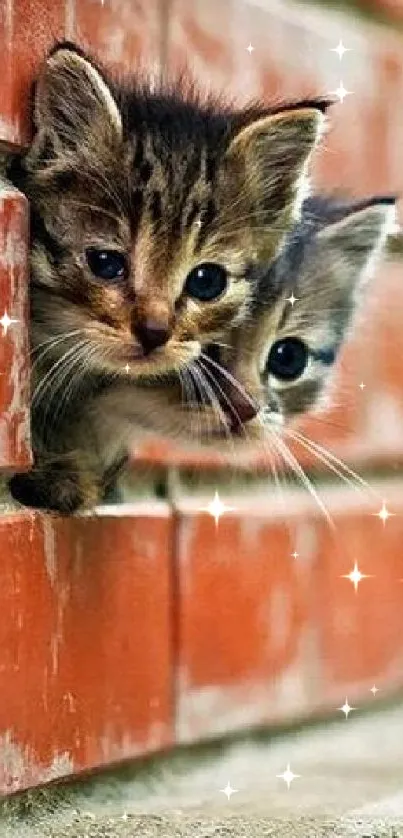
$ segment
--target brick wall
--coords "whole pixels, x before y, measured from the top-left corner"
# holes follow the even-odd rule
[[[272,723],[322,712],[337,713],[347,696],[354,706],[376,700],[369,690],[375,682],[381,697],[403,684],[401,637],[403,627],[402,484],[403,359],[401,263],[389,263],[379,271],[359,331],[342,356],[333,407],[321,422],[306,420],[305,432],[369,476],[373,493],[359,493],[337,481],[323,483],[321,494],[336,524],[332,530],[306,495],[294,489],[285,490],[283,505],[270,485],[230,494],[232,510],[217,524],[203,508],[211,498],[211,489],[188,496],[176,468],[212,470],[225,495],[225,476],[212,456],[196,459],[157,441],[139,453],[135,465],[153,486],[153,473],[176,475],[176,493],[165,501],[147,500],[98,510],[98,514],[64,520],[14,509],[5,499],[0,511],[0,791],[5,793],[122,759],[262,722]],[[27,92],[36,64],[56,36],[75,39],[118,68],[178,69],[188,63],[201,85],[225,90],[242,100],[254,95],[272,98],[329,92],[342,82],[352,94],[333,110],[333,128],[316,166],[316,182],[331,188],[346,184],[361,195],[376,190],[401,192],[403,184],[403,33],[399,30],[314,6],[264,0],[46,0],[11,0],[0,6],[1,78],[0,141],[8,146],[28,141]],[[29,465],[27,305],[27,206],[23,196],[3,184],[0,188],[0,313],[18,322],[0,328],[0,469],[4,472]],[[373,0],[366,6],[397,19],[403,3]],[[365,576],[356,592],[348,576],[355,562]],[[384,501],[394,514],[385,525],[374,514]],[[341,61],[332,50],[341,38],[349,49]],[[318,480],[326,476],[317,462]],[[267,463],[256,460],[263,474]]]

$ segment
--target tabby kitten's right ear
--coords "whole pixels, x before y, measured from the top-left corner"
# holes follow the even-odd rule
[[[47,161],[67,158],[78,151],[90,154],[96,145],[98,152],[101,147],[111,148],[122,136],[122,121],[118,106],[107,83],[98,70],[80,49],[66,42],[57,45],[49,54],[36,82],[34,90],[34,110],[33,115],[36,133],[32,147],[28,155],[28,162],[34,162],[43,151]]]
[[[237,194],[233,196],[234,206],[239,207],[241,195],[250,219],[254,237],[254,246],[258,259],[271,261],[276,254],[280,242],[294,220],[299,217],[302,203],[307,194],[308,182],[307,172],[309,161],[314,149],[324,132],[326,120],[325,113],[329,103],[318,100],[316,107],[314,103],[298,105],[264,116],[241,128],[232,140],[227,152],[226,161],[230,168]]]

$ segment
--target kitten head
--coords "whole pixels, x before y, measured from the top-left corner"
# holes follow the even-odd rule
[[[153,392],[153,413],[148,416],[149,426],[185,439],[190,436],[205,444],[219,444],[221,451],[225,438],[232,446],[263,440],[270,425],[277,427],[293,417],[305,413],[317,405],[329,381],[339,351],[348,334],[367,279],[376,264],[395,216],[394,198],[375,197],[365,202],[342,205],[334,201],[316,197],[304,201],[301,220],[294,227],[282,252],[270,269],[260,278],[248,320],[233,330],[227,344],[210,345],[182,373],[183,394],[178,381]],[[180,407],[182,397],[186,407]],[[141,424],[141,414],[136,419]]]
[[[53,337],[61,339],[49,346],[45,360],[52,361],[71,349],[77,363],[83,362],[87,370],[146,376],[180,367],[199,354],[201,344],[216,340],[246,314],[254,276],[261,263],[273,260],[301,199],[307,162],[322,130],[327,102],[310,102],[272,110],[259,106],[236,111],[210,99],[203,103],[193,91],[163,90],[150,92],[144,85],[119,86],[73,45],[61,44],[50,53],[34,88],[34,140],[14,171],[14,178],[30,199],[32,211],[33,346]]]
[[[369,200],[352,204],[341,204],[331,200],[313,197],[305,201],[301,220],[290,234],[285,248],[259,285],[248,323],[234,331],[232,355],[228,365],[231,372],[261,408],[261,414],[266,422],[279,424],[316,406],[324,392],[340,349],[347,336],[367,280],[373,271],[395,219],[395,199],[390,197],[375,197]]]

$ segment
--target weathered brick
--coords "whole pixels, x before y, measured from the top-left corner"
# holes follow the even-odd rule
[[[0,467],[21,468],[30,464],[30,444],[28,390],[29,354],[27,321],[28,231],[28,209],[26,200],[22,194],[0,180],[0,317],[2,324],[0,322]],[[6,318],[15,321],[8,326]]]
[[[24,513],[0,517],[0,549],[2,582],[0,586],[0,732],[0,792],[7,792],[149,752],[167,745],[172,740],[172,667],[170,549],[172,541],[172,521],[165,503],[126,506],[94,516],[65,519]]]
[[[380,501],[360,498],[351,490],[324,490],[320,492],[335,525],[333,531],[306,497],[289,489],[282,500],[269,495],[226,500],[235,510],[224,515],[216,526],[212,516],[199,510],[206,505],[205,497],[179,503],[177,523],[178,592],[176,610],[178,617],[178,683],[177,736],[180,741],[189,741],[260,723],[297,719],[343,704],[347,690],[363,703],[373,699],[369,690],[374,681],[383,694],[403,684],[403,660],[400,638],[403,625],[403,584],[403,566],[399,548],[402,536],[400,492],[392,484],[374,487]],[[361,573],[374,576],[360,583],[356,594],[351,580],[340,578],[353,570],[355,560]],[[376,516],[384,492],[390,511],[398,514],[384,525]]]
[[[126,73],[142,69],[159,72],[165,36],[163,11],[164,5],[163,0],[104,0],[70,0],[72,7],[70,23],[71,37],[95,54],[109,67],[117,69]]]
[[[27,142],[30,135],[30,116],[28,104],[33,75],[44,54],[54,41],[64,37],[66,18],[70,0],[44,0],[8,0],[0,5],[0,41],[1,45],[0,58],[1,93],[0,112],[0,140],[18,144]]]

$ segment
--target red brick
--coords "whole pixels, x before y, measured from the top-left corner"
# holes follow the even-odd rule
[[[196,508],[207,505],[205,497],[192,503],[181,503],[177,523],[177,554],[179,589],[176,611],[178,616],[178,704],[177,735],[180,741],[187,741],[259,723],[279,716],[283,718],[306,707],[307,699],[302,660],[301,634],[307,617],[304,599],[304,585],[300,578],[300,567],[291,556],[295,539],[295,518],[286,524],[280,515],[269,518],[268,510],[274,511],[271,499],[264,505],[257,499],[241,502],[239,498],[229,502],[238,510],[224,516],[217,526],[208,513],[198,512]],[[294,695],[284,689],[288,678],[296,686]]]
[[[6,312],[9,318],[18,321],[7,328],[0,326],[0,467],[21,468],[30,464],[30,446],[28,392],[28,369],[29,353],[27,319],[27,279],[28,209],[26,199],[15,189],[0,183],[0,319]]]
[[[382,486],[376,486],[381,496],[385,494],[388,508],[394,515],[384,524],[367,508],[355,509],[351,500],[336,517],[337,530],[333,535],[321,525],[320,549],[313,572],[315,576],[315,593],[312,600],[311,615],[317,627],[317,653],[321,663],[321,699],[326,703],[349,691],[359,699],[365,700],[365,692],[374,684],[389,691],[403,683],[403,651],[401,641],[403,626],[403,557],[401,548],[403,535],[402,496],[400,485],[391,485],[383,491]],[[359,582],[357,593],[351,580],[342,578],[353,570],[355,561],[360,572],[369,576]],[[381,497],[376,510],[381,509]]]
[[[347,691],[362,703],[372,699],[369,689],[374,682],[384,694],[403,684],[403,656],[400,639],[403,628],[403,566],[401,556],[402,518],[392,517],[384,527],[375,515],[382,502],[360,499],[350,490],[320,492],[336,525],[332,532],[310,501],[299,493],[288,491],[283,504],[269,496],[227,500],[236,510],[223,516],[216,528],[213,518],[197,509],[206,505],[206,498],[180,504],[177,523],[178,603],[178,686],[177,735],[180,741],[188,741],[251,725],[300,718],[342,705]],[[403,508],[399,490],[392,485],[374,488],[385,493],[390,510],[401,515]],[[350,580],[339,577],[352,571],[355,559],[361,572],[375,577],[361,581],[356,594]]]
[[[70,25],[72,35],[83,46],[93,52],[109,67],[129,72],[141,67],[159,70],[162,51],[164,47],[164,24],[163,11],[165,4],[162,0],[109,0],[75,0]]]
[[[9,0],[0,7],[0,75],[2,82],[2,93],[0,107],[0,139],[12,143],[26,143],[30,134],[28,99],[33,76],[40,61],[47,50],[55,40],[64,37],[65,18],[70,0],[66,0],[66,13],[65,3],[60,0]]]
[[[5,793],[144,753],[166,746],[172,739],[172,696],[170,550],[172,535],[170,512],[163,503],[119,508],[114,513],[68,520],[25,514],[0,518],[0,554],[2,558],[2,583],[0,591],[0,731],[0,790]]]
[[[369,354],[371,346],[370,361],[370,372],[366,394],[367,399],[366,440],[368,451],[377,452],[377,458],[394,463],[403,459],[403,389],[402,385],[403,375],[403,340],[401,324],[403,306],[402,265],[397,263],[389,266],[382,276],[382,283],[371,298],[368,319],[366,326],[366,340]]]

